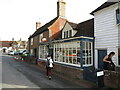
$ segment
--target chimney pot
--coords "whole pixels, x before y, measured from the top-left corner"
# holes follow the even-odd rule
[[[41,27],[41,23],[40,22],[36,22],[36,30],[40,28]]]

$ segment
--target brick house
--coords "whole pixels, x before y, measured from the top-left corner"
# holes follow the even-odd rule
[[[75,58],[75,63],[77,63],[77,56],[80,55],[81,48],[80,44],[85,44],[81,46],[87,45],[85,46],[88,46],[83,49],[86,49],[82,52],[84,52],[81,56],[81,58],[84,57],[85,61],[84,59],[84,63],[91,63],[88,65],[93,65],[93,56],[92,52],[93,48],[92,46],[93,46],[94,29],[92,28],[94,27],[93,23],[94,19],[88,20],[84,22],[78,24],[70,22],[65,18],[65,4],[66,4],[63,0],[59,0],[57,3],[57,9],[58,7],[57,13],[57,17],[52,20],[43,26],[38,28],[37,29],[29,38],[29,52],[35,56],[36,56],[40,59],[38,60],[45,60],[47,55],[50,54],[53,56],[51,57],[55,60],[60,59],[62,58],[55,56],[57,55],[57,51],[55,50],[57,46],[57,45],[62,48],[63,47],[58,45],[60,44],[57,43],[64,42],[66,42],[66,39],[70,39],[68,41],[68,43],[60,43],[63,44],[71,44],[71,46],[73,42],[70,41],[75,41],[76,44],[73,46],[77,46],[78,45],[79,50],[78,54],[77,53],[77,52],[74,54],[76,54],[75,57],[71,57],[70,58],[72,58],[72,61],[67,60],[69,61],[66,62],[70,62],[73,64],[74,60],[73,62],[74,58]],[[88,53],[87,47],[90,47],[90,52],[91,56],[86,56],[89,52]],[[43,42],[42,39],[45,38],[46,38],[47,42]],[[65,60],[65,62],[67,57],[69,60],[69,57],[69,56],[66,56]],[[82,40],[87,41],[89,42],[82,42]],[[90,60],[88,60],[88,57],[90,57]],[[37,25],[35,26],[41,26],[39,25],[35,24]],[[77,49],[75,49],[74,52],[75,52],[75,50],[77,51]],[[81,63],[82,65],[83,63],[83,62]],[[65,45],[64,48],[66,47]],[[71,47],[72,48],[73,50],[73,47]],[[72,50],[70,51],[73,52]],[[69,52],[69,49],[68,50]],[[84,53],[84,56],[83,55]],[[63,56],[62,57],[63,59]]]
[[[65,9],[62,8],[66,6],[64,5],[67,4],[63,1],[58,0],[60,1],[57,2],[57,9],[58,7],[57,13],[57,17],[56,17],[49,22],[44,25],[43,25],[41,28],[39,24],[38,26],[38,23],[37,22],[36,27],[39,26],[37,29],[33,34],[33,35],[30,36],[28,42],[28,51],[32,54],[37,57],[39,56],[39,52],[38,54],[39,50],[39,43],[42,42],[43,37],[44,38],[48,39],[46,40],[49,41],[54,40],[59,37],[57,36],[61,34],[60,32],[62,28],[63,28],[66,21],[65,14]]]

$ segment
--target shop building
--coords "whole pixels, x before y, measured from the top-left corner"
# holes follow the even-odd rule
[[[34,54],[34,48],[38,48],[37,49],[38,65],[45,70],[45,68],[47,56],[49,53],[52,57],[54,62],[54,73],[55,73],[61,77],[66,77],[67,79],[76,80],[83,80],[83,68],[85,67],[94,66],[94,25],[94,19],[92,19],[76,24],[78,23],[73,23],[68,21],[65,16],[65,7],[66,3],[62,0],[58,0],[57,5],[57,17],[56,17],[52,20],[39,28],[29,37],[29,52]],[[35,40],[35,38],[39,38]],[[74,73],[76,74],[73,74]]]
[[[77,24],[66,21],[65,25],[61,31],[61,34],[57,36],[59,37],[58,39],[46,42],[41,42],[39,48],[39,60],[46,60],[46,56],[50,53],[55,63],[63,64],[68,66],[79,67],[93,66],[93,48],[94,36],[93,31],[94,33],[94,19],[91,19],[84,22]]]

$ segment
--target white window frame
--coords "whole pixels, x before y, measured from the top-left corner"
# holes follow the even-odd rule
[[[69,42],[67,43],[60,43],[54,44],[54,59],[55,61],[54,62],[62,63],[75,66],[81,66],[80,62],[79,64],[77,60],[79,60],[77,54],[78,54],[78,50],[80,50],[80,47],[75,47],[79,45],[75,44],[75,42]],[[85,56],[85,64],[84,62],[83,66],[92,66],[93,64],[93,46],[92,48],[93,44],[93,43],[88,41],[84,41],[85,43],[85,53],[87,53]],[[59,59],[56,58],[58,57],[56,53],[58,49],[59,50],[59,52],[61,47],[61,51],[63,56]],[[66,56],[66,49],[68,49],[68,56]],[[72,51],[72,55],[71,53],[72,56],[71,55],[70,57],[70,51],[69,53],[70,48]],[[76,63],[73,63],[74,61],[73,62],[74,59],[73,58],[76,58]],[[70,62],[69,58],[71,58],[72,57],[72,63],[71,63]],[[76,52],[74,54],[73,51],[75,48]],[[68,62],[66,61],[67,59],[65,58],[68,58]],[[86,45],[89,45],[87,46],[88,48],[87,50]],[[64,56],[64,63],[63,60],[60,59],[63,59]],[[64,54],[63,51],[62,50],[64,50]],[[73,55],[76,54],[76,56]],[[80,41],[79,44],[80,46]],[[88,62],[87,60],[88,57]],[[89,44],[86,44],[87,43]],[[89,56],[90,55],[92,56]]]
[[[33,49],[31,49],[30,52],[33,56]]]
[[[39,48],[39,59],[44,60],[46,60],[46,58],[48,54],[48,50],[46,45],[40,45]],[[43,57],[40,56],[43,55]],[[42,49],[42,47],[43,47],[43,48]]]
[[[117,24],[120,24],[120,9],[118,8],[118,9],[116,9],[116,22]],[[117,10],[118,10],[119,13],[117,14]],[[118,16],[117,16],[118,15]],[[119,20],[118,20],[119,19]]]
[[[73,30],[71,29],[69,30],[67,30],[63,32],[64,36],[63,34],[64,38],[68,38],[73,36]],[[70,32],[71,30],[71,34],[70,36]]]
[[[58,62],[62,63],[76,66],[80,66],[80,63],[77,63],[77,50],[78,52],[77,48],[79,48],[80,51],[80,47],[75,47],[72,48],[72,47],[68,47],[71,46],[75,46],[71,44],[74,44],[74,42],[70,42],[68,43],[54,44],[54,59],[55,61],[53,62]],[[63,60],[61,60],[60,58],[60,60],[56,58],[58,57],[57,56],[56,52],[58,49],[59,51],[61,47],[62,56],[61,55],[62,58],[63,59],[63,56],[64,58],[64,63]],[[74,48],[75,48],[76,52],[76,56],[73,56],[73,48]],[[68,56],[64,55],[63,53],[63,49],[65,54],[66,54],[66,48],[68,51]],[[72,52],[72,56],[69,56],[70,55],[69,50],[71,48]],[[76,64],[73,63],[73,61],[74,63],[73,58],[76,58]],[[72,63],[70,63],[69,58],[72,57]],[[80,40],[78,45],[80,46]],[[65,58],[68,58],[68,62],[66,61],[67,59]],[[78,44],[78,41],[77,42]],[[77,45],[76,44],[76,46],[77,46]]]
[[[43,33],[39,35],[39,42],[42,42],[43,37]]]
[[[84,62],[83,66],[92,66],[93,64],[93,46],[92,48],[93,44],[92,42],[85,41],[82,43],[85,43],[85,50],[85,54],[87,53],[88,56],[85,55],[85,63]],[[91,56],[89,56],[89,50],[91,51]],[[86,47],[87,43],[86,45],[87,42],[88,44],[88,49],[86,49],[87,45]],[[90,58],[88,57],[91,57],[91,64],[90,62]],[[91,43],[91,49],[89,49],[89,48],[90,46]],[[88,64],[87,61],[87,57],[88,59]],[[84,50],[84,49],[83,48],[83,50]],[[86,53],[86,51],[87,51],[87,52]]]
[[[31,38],[31,45],[33,45],[33,38]]]

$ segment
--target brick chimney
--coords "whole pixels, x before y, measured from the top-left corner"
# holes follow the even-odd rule
[[[62,17],[65,18],[65,15],[66,11],[65,13],[66,7],[66,2],[63,0],[58,0],[57,5],[57,15],[58,17]]]
[[[40,28],[41,27],[41,23],[40,22],[36,22],[36,30]]]

